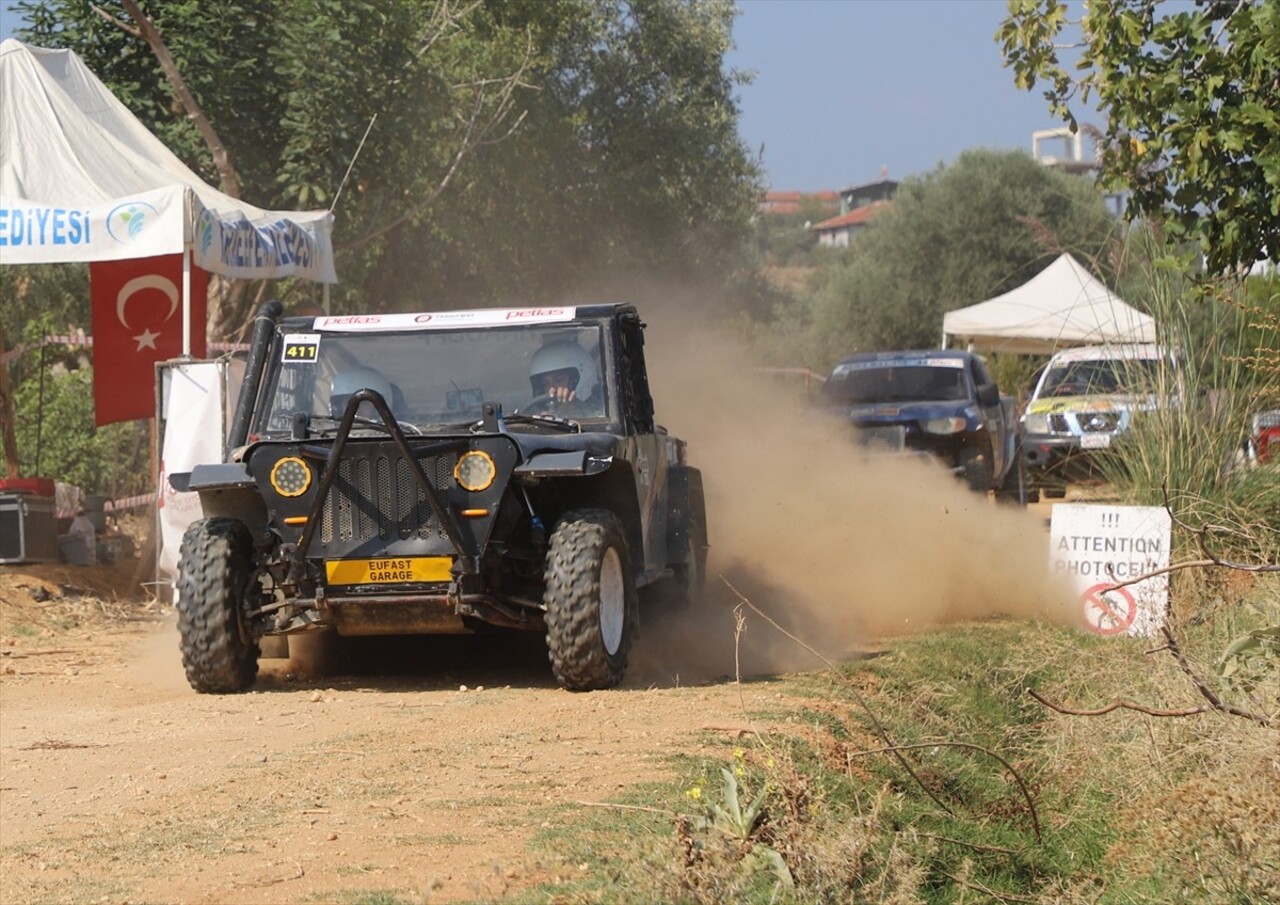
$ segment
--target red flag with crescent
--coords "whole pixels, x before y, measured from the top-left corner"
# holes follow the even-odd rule
[[[155,363],[183,355],[182,254],[90,263],[94,373],[95,425],[100,426],[116,422],[154,417],[156,408]],[[191,272],[191,355],[196,358],[206,357],[206,298],[208,274],[193,265]]]

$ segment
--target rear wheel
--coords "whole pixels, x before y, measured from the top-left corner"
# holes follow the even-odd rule
[[[185,533],[180,550],[177,611],[183,663],[188,681],[192,688],[201,693],[231,693],[245,690],[253,684],[258,668],[259,648],[242,624],[245,598],[252,575],[252,538],[247,528],[236,519],[210,518],[194,522]]]
[[[545,571],[544,603],[549,657],[557,681],[567,690],[582,691],[613,687],[624,677],[633,624],[636,594],[623,528],[616,515],[606,510],[589,509],[568,512],[561,518],[551,537]]]
[[[691,513],[687,534],[686,561],[673,566],[675,594],[676,599],[682,607],[691,607],[701,596],[705,588],[705,574],[707,555],[707,546],[705,520],[701,513]]]

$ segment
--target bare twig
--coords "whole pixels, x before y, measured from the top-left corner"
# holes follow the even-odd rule
[[[856,752],[851,752],[845,755],[849,758],[878,753],[928,748],[945,747],[959,748],[983,753],[1000,762],[1010,774],[1021,791],[1026,802],[1031,819],[1034,833],[1038,841],[1041,839],[1041,831],[1033,799],[1027,787],[1018,773],[1004,757],[986,747],[971,743],[948,741],[931,742],[902,745]]]
[[[241,198],[241,188],[235,168],[225,145],[188,87],[155,24],[138,6],[135,0],[121,0],[123,7],[137,27],[137,32],[147,43],[159,62],[174,93],[209,148],[219,175],[222,191],[234,198]]]
[[[722,575],[721,580],[740,601],[781,633],[822,661],[851,693],[868,718],[876,733],[910,776],[941,809],[951,816],[955,814],[920,778],[907,760],[897,748],[887,729],[873,712],[865,698],[856,687],[844,677],[835,664],[812,647],[785,629],[757,607],[743,595]]]
[[[1169,514],[1173,524],[1195,536],[1198,544],[1207,559],[1202,565],[1214,565],[1241,571],[1256,572],[1280,572],[1280,564],[1255,564],[1241,563],[1225,560],[1213,553],[1208,546],[1208,536],[1211,532],[1216,533],[1241,535],[1241,533],[1224,526],[1207,524],[1194,527],[1183,521],[1174,513],[1167,484],[1162,484],[1162,491],[1164,502],[1164,507]]]
[[[574,801],[578,806],[621,810],[636,811],[657,814],[673,818],[683,816],[677,812],[669,810],[644,806],[630,805],[605,802],[580,801]]]
[[[1225,704],[1200,676],[1194,672],[1182,652],[1176,640],[1168,628],[1162,627],[1161,632],[1165,636],[1168,648],[1174,656],[1183,672],[1188,676],[1204,698],[1217,710],[1256,722],[1265,727],[1272,725],[1272,720],[1266,716]]]
[[[79,654],[87,652],[83,649],[67,648],[53,648],[51,649],[39,649],[19,652],[15,650],[11,651],[0,651],[0,655],[9,658],[17,659],[48,655]]]
[[[967,888],[984,894],[997,901],[1004,902],[1019,902],[1032,903],[1040,901],[1036,898],[1008,893],[1000,893],[974,882],[966,881],[944,871],[942,873],[958,884]]]
[[[118,27],[135,38],[143,38],[141,30],[124,20],[113,15],[103,8],[96,4],[90,4],[91,10],[97,15],[109,23]]]
[[[522,110],[500,135],[493,134],[510,116],[515,104],[514,94],[517,88],[529,87],[524,81],[524,76],[532,64],[534,54],[531,42],[515,71],[503,79],[487,80],[476,89],[469,113],[458,118],[462,128],[462,137],[444,174],[423,199],[398,216],[346,244],[347,249],[358,247],[400,227],[430,207],[451,183],[466,157],[479,148],[498,143],[508,138],[521,126],[528,112]],[[486,86],[494,81],[501,86],[497,93],[492,112],[482,121],[482,114],[491,98]],[[454,89],[463,89],[469,86],[456,85]]]
[[[741,638],[745,629],[745,619],[742,613],[742,608],[740,604],[734,610],[735,625],[734,634],[734,667],[735,689],[737,693],[741,711],[748,720],[748,728],[747,732],[754,735],[759,743],[768,750],[769,744],[749,716],[742,681],[740,654],[741,644]]]
[[[1161,631],[1166,640],[1166,644],[1154,650],[1168,650],[1175,658],[1180,668],[1208,703],[1197,707],[1174,709],[1164,709],[1152,708],[1124,700],[1116,700],[1101,708],[1087,710],[1067,707],[1053,703],[1033,690],[1028,689],[1028,694],[1049,708],[1066,715],[1085,716],[1102,715],[1120,709],[1130,710],[1156,717],[1183,717],[1207,712],[1218,711],[1253,721],[1265,727],[1273,725],[1274,719],[1266,715],[1242,709],[1224,702],[1191,667],[1171,631],[1162,625]]]
[[[927,838],[976,850],[981,851],[1013,855],[1018,855],[1022,853],[1017,850],[996,846],[990,846],[973,843],[929,833],[919,832],[917,834],[923,838]]]
[[[243,883],[239,882],[233,884],[238,888],[252,888],[270,886],[303,878],[305,875],[305,870],[299,862],[293,859],[289,859],[294,865],[296,869],[296,873],[289,876],[270,878],[260,881]]]
[[[1188,716],[1212,711],[1214,707],[1207,705],[1178,709],[1162,709],[1152,708],[1124,700],[1116,700],[1101,708],[1091,709],[1070,708],[1053,702],[1031,689],[1027,689],[1028,694],[1043,705],[1064,715],[1083,716],[1098,716],[1120,709],[1131,710],[1155,717],[1177,717]]]
[[[51,750],[74,749],[86,749],[106,747],[105,745],[97,743],[77,743],[63,740],[46,738],[46,739],[19,748],[19,750]]]
[[[749,725],[717,724],[705,724],[700,727],[703,731],[718,731],[732,733],[740,737],[750,734],[756,734],[755,726]]]

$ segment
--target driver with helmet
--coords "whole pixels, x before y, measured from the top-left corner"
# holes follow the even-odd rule
[[[536,403],[543,400],[561,407],[572,403],[575,409],[600,413],[604,405],[598,395],[600,387],[598,368],[592,354],[571,339],[547,343],[535,353],[530,363],[530,382]]]
[[[378,392],[390,407],[394,407],[395,393],[392,385],[382,373],[374,368],[361,365],[347,368],[335,374],[332,379],[330,391],[330,413],[333,418],[341,418],[344,414],[350,397],[359,390],[367,388]],[[357,412],[357,417],[381,420],[372,403],[366,401],[361,404]]]

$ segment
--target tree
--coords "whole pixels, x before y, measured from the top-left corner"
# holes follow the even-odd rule
[[[1042,81],[1051,111],[1078,129],[1073,103],[1096,105],[1107,119],[1100,141],[1101,177],[1108,187],[1130,191],[1129,214],[1160,222],[1172,237],[1193,239],[1202,245],[1207,268],[1214,274],[1245,269],[1260,259],[1280,262],[1280,0],[1203,0],[1194,6],[1157,0],[1090,0],[1080,21],[1069,21],[1064,0],[1009,0],[1010,14],[996,34],[1019,87],[1029,90]],[[1069,73],[1059,54],[1067,48],[1081,50],[1076,74]],[[1081,43],[1064,47],[1058,40],[1078,25]]]
[[[894,196],[891,207],[854,238],[844,260],[820,273],[814,294],[813,319],[807,353],[810,365],[825,368],[842,355],[858,350],[936,347],[941,335],[943,313],[972,304],[1026,282],[1064,251],[1097,264],[1106,276],[1106,260],[1098,261],[1117,227],[1102,198],[1089,181],[1046,168],[1021,151],[972,150],[926,176],[904,179]]]

